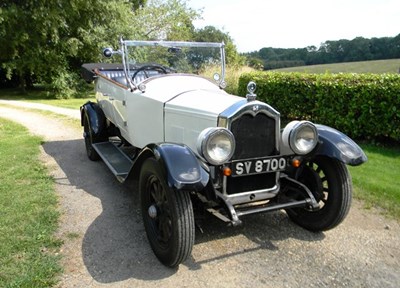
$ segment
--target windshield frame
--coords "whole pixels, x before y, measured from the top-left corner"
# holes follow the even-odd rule
[[[205,48],[219,48],[220,50],[221,76],[217,83],[221,88],[225,88],[225,46],[224,42],[219,43],[217,42],[196,42],[174,41],[156,41],[134,40],[125,40],[121,39],[120,42],[121,49],[120,51],[124,68],[125,75],[127,80],[130,85],[132,90],[136,90],[137,88],[130,77],[130,64],[132,59],[130,59],[128,51],[129,47],[136,46],[136,47],[145,46],[157,47],[176,48],[184,47]]]

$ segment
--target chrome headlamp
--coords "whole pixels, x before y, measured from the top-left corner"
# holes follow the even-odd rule
[[[226,162],[230,160],[234,153],[235,147],[235,142],[233,134],[228,129],[222,128],[207,128],[200,133],[197,143],[197,147],[199,154],[205,158],[207,162],[213,165],[221,165]]]
[[[314,124],[308,121],[292,121],[285,127],[282,134],[282,138],[283,144],[290,147],[293,152],[300,155],[304,155],[310,153],[316,146],[318,142],[318,135],[317,130]]]

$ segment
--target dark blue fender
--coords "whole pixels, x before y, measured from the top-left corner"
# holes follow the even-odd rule
[[[81,125],[83,126],[84,121],[85,113],[88,114],[90,123],[90,128],[91,128],[94,135],[95,136],[99,136],[105,127],[105,121],[106,119],[104,113],[98,105],[99,104],[89,101],[80,107],[81,115]]]
[[[144,148],[136,159],[130,172],[128,178],[133,177],[138,179],[140,174],[140,170],[143,163],[148,157],[153,157],[157,160],[164,171],[168,185],[172,188],[179,190],[186,190],[199,192],[203,190],[208,184],[210,177],[209,175],[201,165],[195,154],[191,150],[190,148],[183,144],[163,143],[151,144]]]
[[[363,163],[367,161],[367,157],[361,148],[350,138],[346,135],[335,129],[327,126],[317,124],[316,127],[318,131],[320,143],[315,154],[316,155],[324,155],[329,157],[334,158],[346,164],[353,166],[361,165]]]

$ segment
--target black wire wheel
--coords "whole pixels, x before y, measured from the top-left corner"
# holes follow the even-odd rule
[[[190,194],[186,191],[175,190],[169,187],[167,183],[166,178],[158,162],[153,158],[148,158],[143,164],[140,175],[139,183],[141,207],[143,220],[148,239],[151,247],[158,259],[165,265],[171,267],[175,267],[187,259],[191,252],[194,244],[195,234],[194,217],[192,204]]]
[[[84,126],[84,138],[86,150],[87,155],[90,160],[95,161],[99,160],[101,158],[100,157],[93,147],[93,144],[97,142],[101,142],[99,140],[94,134],[91,128],[90,124],[89,115],[86,113],[84,113]]]
[[[295,174],[295,178],[307,186],[314,196],[319,205],[319,209],[313,211],[301,208],[286,209],[287,213],[292,221],[304,228],[313,231],[323,231],[331,229],[340,224],[348,214],[351,205],[352,195],[352,184],[351,177],[345,164],[334,159],[323,156],[316,156],[316,157],[300,166]]]

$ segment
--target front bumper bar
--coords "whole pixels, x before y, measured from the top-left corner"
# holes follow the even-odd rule
[[[221,220],[228,223],[233,226],[240,225],[242,221],[238,217],[252,214],[270,212],[283,209],[298,208],[303,208],[312,211],[317,211],[320,207],[312,193],[304,184],[281,173],[280,182],[281,180],[281,186],[284,190],[279,191],[278,196],[285,191],[298,191],[305,195],[304,199],[299,200],[287,198],[285,202],[277,202],[274,198],[260,205],[248,205],[244,206],[238,205],[234,206],[226,196],[219,192],[216,192],[217,196],[223,203],[225,209],[209,208],[206,210]]]

